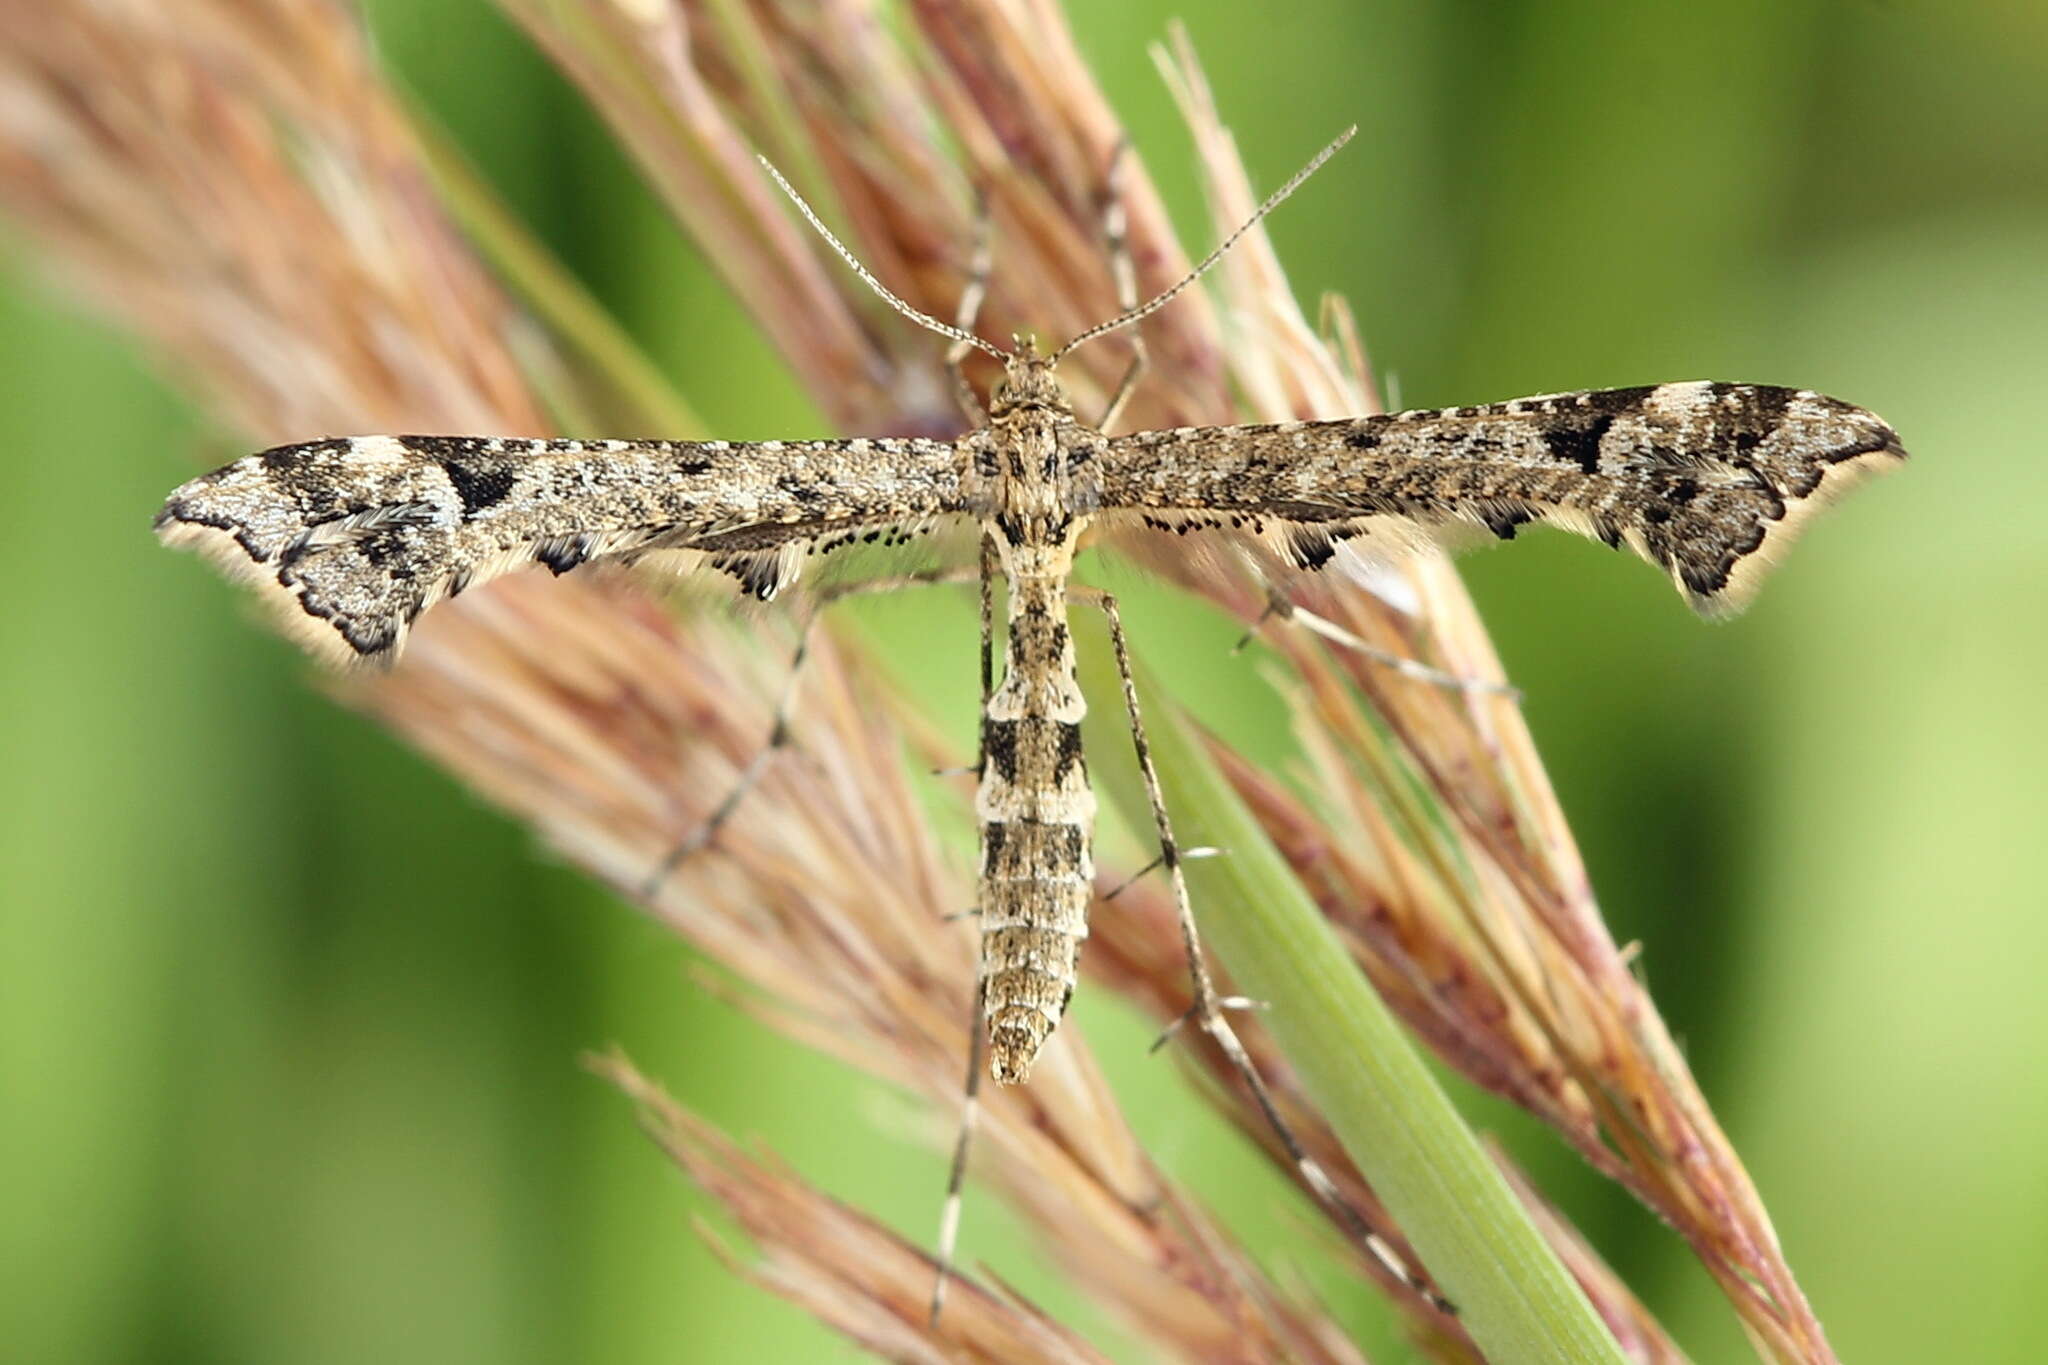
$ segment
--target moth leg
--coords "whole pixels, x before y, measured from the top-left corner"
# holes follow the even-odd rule
[[[959,331],[973,333],[987,293],[988,281],[992,267],[991,232],[991,211],[986,189],[977,189],[975,223],[968,278],[961,294],[954,322]],[[956,339],[948,347],[945,360],[954,385],[955,397],[970,428],[984,427],[988,421],[987,413],[966,377],[964,362],[970,347],[968,342]]]
[[[994,687],[993,636],[993,586],[999,574],[995,541],[985,532],[979,537],[979,625],[981,714],[985,716]],[[977,725],[977,749],[974,767],[977,778],[982,773],[985,757],[982,751],[983,730]]]
[[[1152,872],[1164,866],[1166,857],[1162,854],[1155,856],[1140,868],[1130,874],[1114,888],[1100,896],[1104,903],[1113,900]],[[1222,848],[1203,846],[1178,850],[1178,858],[1184,862],[1203,858],[1222,856]],[[1173,1027],[1178,1027],[1178,1020]]]
[[[993,584],[999,576],[994,541],[985,534],[980,539],[979,588],[979,624],[981,712],[985,714],[994,685],[993,662]],[[955,776],[971,773],[979,777],[983,768],[982,732],[977,726],[977,750],[972,766],[962,769],[941,769],[934,775]]]
[[[955,1257],[969,1152],[978,1117],[978,1096],[984,1068],[986,984],[978,978],[969,1027],[969,1050],[960,1121],[943,1206],[937,1252],[937,1268],[929,1311],[929,1326],[937,1328]],[[980,538],[978,563],[981,709],[985,715],[993,688],[993,585],[996,569],[994,542],[986,533]],[[982,730],[977,726],[977,752],[973,770],[979,775],[986,757],[980,750]]]
[[[969,1050],[960,1124],[952,1157],[942,1215],[937,1254],[937,1270],[930,1304],[929,1326],[937,1328],[949,1280],[952,1278],[969,1151],[978,1116],[978,1096],[983,1070],[985,994],[985,982],[977,980],[969,1032]]]
[[[1520,689],[1504,682],[1456,674],[1373,645],[1341,626],[1296,604],[1277,591],[1270,595],[1268,604],[1235,646],[1236,651],[1247,647],[1266,621],[1277,618],[1291,622],[1402,677],[1453,691],[1500,695],[1519,701],[1523,695]]]
[[[798,642],[779,693],[767,739],[742,768],[732,786],[704,822],[671,849],[637,890],[641,900],[652,899],[682,864],[711,844],[764,774],[777,752],[791,743],[790,715],[796,691],[818,622],[829,607],[849,597],[891,592],[908,587],[953,584],[967,581],[974,570],[944,569],[927,572],[832,584],[817,591],[800,631]],[[988,590],[984,582],[984,600]]]
[[[1099,208],[1101,226],[1116,292],[1118,313],[1129,312],[1139,304],[1136,273],[1128,238],[1128,217],[1124,202],[1124,188],[1130,156],[1128,139],[1119,139],[1105,176]],[[1149,354],[1139,325],[1125,329],[1132,345],[1132,359],[1099,420],[1094,425],[1098,431],[1108,431],[1119,417],[1149,364]]]
[[[1319,1162],[1308,1153],[1278,1109],[1275,1100],[1227,1018],[1226,1010],[1257,1007],[1256,1002],[1218,995],[1203,954],[1182,864],[1194,850],[1180,851],[1176,845],[1143,724],[1125,636],[1115,596],[1097,589],[1069,586],[1069,599],[1098,607],[1106,616],[1137,757],[1160,844],[1160,863],[1169,873],[1195,999],[1187,1013],[1168,1030],[1169,1034],[1183,1023],[1192,1023],[1213,1039],[1243,1080],[1256,1105],[1304,1183],[1336,1217],[1354,1241],[1368,1250],[1398,1280],[1446,1314],[1456,1309],[1433,1291],[1340,1191]]]

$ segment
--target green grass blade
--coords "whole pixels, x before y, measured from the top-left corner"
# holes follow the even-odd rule
[[[1149,737],[1179,847],[1216,846],[1227,854],[1186,865],[1201,933],[1240,991],[1270,1004],[1265,1021],[1345,1147],[1402,1227],[1489,1361],[1504,1365],[1623,1361],[1618,1347],[1576,1284],[1549,1248],[1401,1029],[1207,753],[1194,726],[1140,670],[1138,682]],[[1096,705],[1089,729],[1100,781],[1131,825],[1150,834],[1149,807],[1129,753],[1114,667],[1102,632],[1077,613],[1084,650],[1084,681]]]

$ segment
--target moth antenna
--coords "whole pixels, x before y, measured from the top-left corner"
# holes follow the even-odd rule
[[[757,154],[757,159],[810,225],[868,287],[895,310],[920,326],[961,343],[971,345],[999,360],[1008,360],[1008,353],[980,337],[945,322],[916,308],[890,290],[869,270],[856,257],[824,223],[819,216],[772,162]]]
[[[1229,235],[1183,278],[1145,303],[1084,331],[1065,344],[1053,357],[1055,363],[1086,342],[1135,323],[1159,309],[1201,278],[1255,226],[1298,188],[1357,133],[1357,125],[1345,130],[1321,150],[1298,172],[1264,201],[1247,220]]]

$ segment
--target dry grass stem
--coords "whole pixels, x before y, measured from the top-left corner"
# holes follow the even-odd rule
[[[367,60],[354,13],[334,0],[187,0],[171,19],[146,0],[0,9],[0,203],[89,296],[143,336],[251,444],[378,429],[544,434],[560,372],[539,326],[513,307],[449,223],[416,135]],[[860,0],[785,6],[750,0],[499,0],[600,111],[832,421],[848,433],[937,434],[958,428],[938,343],[880,307],[801,226],[753,164],[757,148],[786,170],[876,274],[918,307],[948,316],[963,280],[977,194],[993,209],[998,264],[981,331],[1067,337],[1116,311],[1094,203],[1121,129],[1045,0],[908,0],[900,33]],[[1301,781],[1287,784],[1217,744],[1217,758],[1388,1001],[1449,1066],[1535,1114],[1686,1236],[1770,1361],[1833,1360],[1752,1187],[1641,986],[1605,930],[1562,814],[1511,697],[1417,685],[1281,621],[1260,631],[1307,757]],[[607,882],[629,892],[713,806],[763,739],[792,636],[785,620],[741,627],[713,612],[680,616],[628,582],[518,575],[430,614],[396,673],[347,683],[347,695]],[[790,1034],[952,1112],[957,1104],[974,966],[962,866],[944,853],[907,777],[904,719],[872,704],[885,682],[827,642],[802,685],[796,752],[777,763],[720,838],[645,906],[744,982],[743,999]],[[1148,1160],[1071,1023],[1028,1087],[992,1097],[978,1165],[1041,1234],[1044,1252],[1167,1360],[1358,1360],[1324,1315],[1283,1291]],[[754,1276],[884,1357],[907,1360],[1094,1359],[1066,1330],[1002,1294],[965,1292],[934,1334],[922,1323],[929,1264],[864,1218],[734,1148],[619,1062],[607,1064],[664,1147],[729,1208],[762,1252]],[[1373,388],[1348,324],[1327,344],[1302,317],[1263,232],[1216,271],[1214,304],[1195,290],[1145,323],[1154,365],[1126,421],[1148,427],[1370,412]],[[1397,571],[1286,582],[1290,599],[1362,640],[1468,678],[1499,679],[1499,665],[1453,571],[1428,559]],[[1163,1022],[1186,1008],[1187,986],[1164,895],[1142,882],[1100,921],[1086,966]],[[1186,45],[1162,60],[1192,130],[1216,224],[1231,226],[1257,201]],[[1528,1191],[1525,1200],[1634,1360],[1677,1360],[1655,1323],[1557,1215]],[[1131,544],[1128,553],[1250,624],[1268,608],[1270,564],[1186,561],[1170,546]],[[1188,263],[1140,163],[1126,188],[1141,293],[1170,284]],[[1267,1039],[1252,1025],[1245,1035],[1309,1145],[1364,1208],[1372,1196]],[[1113,340],[1082,351],[1061,371],[1084,410],[1114,383],[1129,352]],[[1438,1360],[1476,1359],[1458,1326],[1395,1288],[1362,1253]],[[1201,1055],[1220,1103],[1257,1141],[1270,1142],[1215,1056]]]
[[[1028,1305],[968,1285],[949,1307],[946,1343],[933,1342],[922,1321],[930,1290],[930,1259],[856,1210],[820,1194],[783,1168],[746,1155],[715,1129],[689,1113],[620,1057],[603,1057],[592,1068],[618,1085],[637,1104],[642,1127],[698,1185],[718,1199],[764,1253],[755,1261],[734,1254],[707,1228],[706,1233],[731,1268],[807,1311],[882,1359],[909,1362],[988,1362],[992,1365],[1083,1365],[1106,1360],[1068,1330]]]

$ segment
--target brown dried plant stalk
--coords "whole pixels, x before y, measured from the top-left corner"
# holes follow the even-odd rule
[[[683,411],[607,363],[628,350],[400,110],[367,60],[354,14],[335,0],[188,0],[171,19],[149,0],[0,9],[0,200],[87,294],[147,338],[252,446],[333,432],[432,430],[542,435],[585,394],[638,405],[652,433]],[[1217,744],[1213,755],[1391,1006],[1450,1067],[1530,1110],[1686,1236],[1769,1361],[1833,1360],[1743,1170],[1603,921],[1521,717],[1508,696],[1417,686],[1330,642],[1353,638],[1471,678],[1498,678],[1498,663],[1451,569],[1424,559],[1366,585],[1334,575],[1289,586],[1294,619],[1262,630],[1310,762],[1306,783],[1290,787]],[[836,426],[849,433],[944,434],[958,425],[937,349],[835,266],[753,167],[757,148],[785,168],[873,270],[914,305],[945,315],[962,285],[977,193],[989,202],[1002,252],[981,330],[1069,336],[1116,311],[1093,205],[1120,132],[1050,2],[910,0],[895,28],[858,0],[791,6],[744,0],[499,0],[589,97]],[[762,742],[793,636],[783,623],[740,629],[715,614],[680,615],[621,581],[516,575],[425,618],[404,666],[342,690],[599,877],[628,891],[707,813]],[[802,682],[798,751],[775,764],[719,840],[644,906],[745,983],[740,999],[792,1035],[954,1112],[972,989],[970,930],[944,921],[966,895],[906,777],[906,751],[932,748],[855,653],[826,641]],[[1326,1317],[1282,1291],[1147,1159],[1071,1024],[1027,1088],[996,1096],[983,1122],[981,1166],[1063,1269],[1166,1359],[1360,1359]],[[735,1214],[763,1253],[756,1278],[890,1359],[1086,1360],[1089,1348],[1009,1295],[970,1288],[928,1329],[929,1263],[879,1226],[733,1147],[612,1061],[657,1138]],[[1217,273],[1220,311],[1194,291],[1146,323],[1155,364],[1128,420],[1142,427],[1370,412],[1371,380],[1345,325],[1329,345],[1301,318],[1265,238],[1255,233]],[[1165,897],[1143,883],[1098,924],[1086,967],[1163,1022],[1185,1010],[1188,990]],[[1649,1316],[1556,1215],[1525,1189],[1526,1202],[1632,1360],[1680,1359]],[[1255,198],[1186,49],[1166,65],[1195,137],[1218,224],[1241,221]],[[1377,1206],[1269,1038],[1244,1030],[1301,1136],[1360,1208]],[[1244,564],[1188,563],[1139,544],[1130,553],[1251,624],[1267,615],[1268,591]],[[1187,265],[1148,180],[1134,172],[1125,187],[1141,293],[1168,285]],[[1355,1266],[1388,1287],[1433,1359],[1479,1359],[1466,1334],[1353,1247]],[[1104,344],[1062,369],[1079,401],[1099,401],[1124,357]],[[1197,1052],[1226,1114],[1270,1143],[1219,1057]],[[453,224],[459,219],[531,305],[513,307]]]

